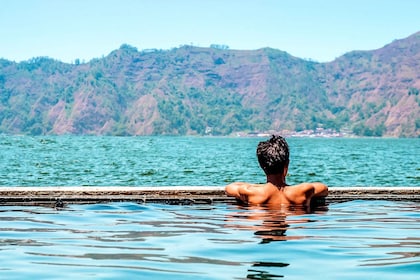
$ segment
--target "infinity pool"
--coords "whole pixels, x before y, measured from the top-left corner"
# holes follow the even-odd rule
[[[207,279],[277,279],[281,277],[298,279],[418,279],[420,272],[420,206],[415,202],[359,201],[331,204],[309,213],[297,208],[274,209],[251,207],[242,207],[231,204],[195,205],[175,205],[122,203],[79,205],[72,205],[60,210],[40,207],[0,207],[0,279]]]

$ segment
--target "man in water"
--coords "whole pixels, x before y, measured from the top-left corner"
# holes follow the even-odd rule
[[[301,205],[309,207],[313,197],[324,197],[328,195],[328,187],[321,183],[304,183],[290,187],[286,183],[286,176],[288,171],[289,159],[289,148],[286,141],[282,136],[272,136],[269,140],[259,143],[256,151],[259,164],[266,174],[267,183],[263,184],[253,184],[240,182],[236,182],[226,186],[225,190],[228,196],[236,197],[238,201],[246,204],[259,205],[265,204],[270,205]]]

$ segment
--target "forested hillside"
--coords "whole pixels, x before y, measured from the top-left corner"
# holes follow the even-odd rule
[[[379,50],[350,52],[329,63],[319,63],[296,58],[282,51],[268,48],[251,51],[230,50],[223,46],[213,46],[209,48],[186,46],[169,50],[139,50],[128,45],[123,45],[105,57],[84,63],[76,60],[74,64],[68,64],[45,57],[34,58],[28,61],[17,63],[0,58],[0,133],[11,134],[90,134],[113,135],[227,135],[239,132],[276,132],[284,130],[298,131],[318,128],[353,131],[357,135],[377,136],[420,137],[420,32],[407,38],[395,41]]]

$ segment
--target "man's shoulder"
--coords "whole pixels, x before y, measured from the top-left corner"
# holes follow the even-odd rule
[[[256,184],[244,182],[235,182],[230,184],[225,187],[225,191],[229,194],[234,195],[243,194],[250,195],[259,193],[264,192],[266,192],[267,186],[267,184]]]
[[[299,189],[303,189],[315,187],[313,185],[313,183],[307,182],[303,183],[302,183],[294,185],[288,186],[288,188]]]
[[[296,185],[293,185],[288,187],[299,188],[312,188],[316,187],[325,186],[326,188],[326,185],[322,183],[318,182],[303,182],[305,183],[301,183]]]
[[[304,182],[306,183],[296,184],[298,185],[289,186],[290,190],[297,192],[308,193],[313,193],[315,196],[320,195],[326,196],[326,195],[328,192],[328,188],[325,184],[318,182]]]
[[[252,184],[245,182],[234,182],[229,184],[228,183],[227,187],[230,186],[239,186],[237,187],[242,186],[247,186]]]
[[[238,187],[255,187],[257,188],[266,186],[266,184],[257,184],[245,182],[234,182],[226,186],[227,187],[231,186]]]
[[[311,183],[300,183],[300,184],[288,186],[287,189],[288,191],[295,192],[304,193],[308,191],[314,190],[315,188],[313,184]]]

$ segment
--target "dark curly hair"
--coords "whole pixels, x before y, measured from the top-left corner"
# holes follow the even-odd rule
[[[281,136],[272,135],[272,136],[269,140],[261,142],[258,144],[256,152],[259,164],[264,171],[266,175],[277,174],[282,173],[284,169],[289,163],[289,148],[287,143],[285,139]]]

